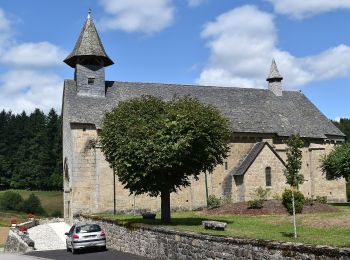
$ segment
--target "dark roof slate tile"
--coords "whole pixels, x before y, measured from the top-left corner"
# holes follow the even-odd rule
[[[231,127],[234,132],[254,133],[271,133],[280,136],[289,136],[293,134],[300,134],[301,137],[316,138],[327,138],[327,135],[343,138],[344,134],[329,121],[302,93],[293,91],[283,91],[283,96],[276,96],[270,91],[266,89],[241,88],[229,87],[219,87],[184,85],[151,83],[123,82],[106,82],[106,98],[76,95],[76,83],[72,80],[66,80],[64,94],[65,117],[71,122],[95,124],[97,128],[101,128],[103,119],[105,112],[113,109],[119,102],[145,95],[158,96],[165,100],[170,100],[177,95],[190,95],[198,99],[203,102],[211,104],[217,107],[225,117],[229,120]]]

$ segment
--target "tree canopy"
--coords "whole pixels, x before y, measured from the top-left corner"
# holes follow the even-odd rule
[[[328,155],[322,158],[321,163],[321,168],[327,179],[331,180],[336,179],[343,177],[348,181],[350,181],[350,142],[348,142],[341,145],[337,145]]]
[[[299,135],[293,135],[285,142],[288,146],[287,155],[286,170],[285,168],[284,175],[285,175],[287,180],[286,183],[292,186],[292,187],[299,188],[299,185],[303,183],[304,181],[304,176],[301,174],[299,172],[301,168],[302,164],[302,153],[301,149],[304,145],[304,143],[302,139],[301,139]]]
[[[103,151],[107,160],[115,170],[121,183],[135,195],[146,193],[153,197],[161,195],[162,205],[162,220],[167,223],[170,219],[170,193],[174,192],[183,187],[190,185],[190,177],[197,179],[200,173],[206,171],[212,171],[217,164],[222,164],[229,150],[229,141],[231,134],[227,121],[215,107],[201,103],[197,100],[190,97],[179,97],[167,102],[155,97],[146,96],[122,102],[110,112],[106,113],[102,131],[100,137]]]
[[[350,119],[348,118],[342,118],[338,121],[332,121],[346,136],[346,141],[350,141]]]
[[[38,109],[27,115],[24,111],[20,114],[14,114],[3,110],[0,114],[0,189],[14,188],[19,189],[44,190],[57,190],[62,189],[62,151],[60,129],[60,117],[53,109],[46,115]]]

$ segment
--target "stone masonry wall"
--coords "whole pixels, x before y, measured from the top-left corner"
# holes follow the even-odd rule
[[[9,234],[5,245],[4,251],[10,253],[24,253],[29,252],[34,250],[34,242],[28,237],[21,237],[18,230],[12,228],[9,230]]]
[[[86,124],[72,124],[71,127],[72,148],[73,154],[71,169],[71,178],[69,182],[66,186],[72,188],[65,193],[65,197],[70,196],[72,209],[72,214],[69,218],[71,223],[71,217],[78,214],[85,213],[112,212],[113,208],[113,173],[105,159],[100,147],[94,145],[98,137],[97,132],[94,126]],[[232,177],[228,175],[233,166],[252,147],[252,143],[236,143],[231,145],[231,152],[229,156],[226,160],[227,168],[223,165],[219,165],[212,174],[207,173],[208,183],[208,193],[220,197],[224,197],[228,194],[236,193],[236,186],[232,185]],[[206,206],[205,174],[203,173],[196,182],[193,178],[191,187],[184,188],[176,193],[171,194],[171,204],[173,210],[192,210]],[[150,197],[146,195],[132,196],[123,187],[116,176],[116,208],[118,212],[147,210],[160,211],[160,198]]]
[[[268,188],[270,189],[270,191],[268,199],[272,199],[275,194],[281,195],[285,188],[287,188],[286,179],[283,173],[284,167],[283,163],[279,160],[267,145],[266,145],[257,157],[254,162],[247,171],[244,176],[244,186],[245,188],[243,193],[244,199],[242,200],[247,201],[253,199],[255,189],[259,187]],[[267,167],[271,167],[271,186],[267,187],[266,184],[265,170]]]
[[[118,224],[110,220],[102,220],[92,217],[81,217],[76,221],[92,221],[101,225],[106,234],[107,240],[107,247],[134,254],[151,258],[164,259],[190,259],[188,260],[203,259],[255,259],[276,260],[280,259],[295,260],[313,259],[326,260],[336,259],[341,260],[350,259],[350,249],[341,249],[323,246],[296,244],[287,242],[270,241],[206,235],[183,231],[175,231],[163,228],[147,226],[138,226],[134,225],[128,226]]]
[[[72,146],[66,154],[71,154],[69,169],[70,178],[69,183],[65,183],[65,217],[67,222],[72,222],[73,215],[85,213],[113,212],[113,173],[105,159],[100,147],[95,143],[98,137],[96,127],[90,124],[71,124],[70,134]],[[238,162],[253,146],[254,142],[238,141],[230,144],[230,154],[223,165],[218,165],[212,174],[207,173],[208,195],[213,195],[236,202],[249,200],[254,190],[259,187],[266,187],[265,170],[268,166],[272,168],[272,176],[271,197],[275,194],[281,195],[285,187],[285,178],[283,174],[283,165],[273,152],[266,147],[250,167],[245,175],[235,179],[230,176],[230,171],[236,166]],[[326,181],[319,168],[319,158],[324,154],[329,152],[332,146],[323,145],[320,149],[311,149],[307,147],[303,149],[303,162],[302,171],[306,180],[305,184],[301,186],[301,190],[307,197],[316,196],[326,196],[331,201],[346,201],[345,180]],[[192,185],[175,193],[171,194],[171,204],[172,210],[193,210],[206,206],[205,174],[203,172],[197,181],[192,178]],[[160,211],[160,198],[156,198],[145,195],[133,196],[125,189],[116,176],[116,211],[121,212],[127,212],[147,210],[154,211]],[[285,145],[275,145],[281,157],[285,160]],[[67,210],[67,199],[70,199],[71,210]],[[273,145],[272,140],[267,140]]]

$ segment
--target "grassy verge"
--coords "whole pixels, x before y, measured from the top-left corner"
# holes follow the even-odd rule
[[[45,211],[48,215],[50,215],[54,212],[58,211],[63,212],[63,193],[59,191],[38,191],[18,190],[10,190],[19,193],[23,198],[24,199],[28,198],[31,193],[34,193],[39,199]],[[0,197],[2,196],[1,195],[6,191],[0,191]]]
[[[249,238],[296,242],[312,244],[328,245],[342,247],[350,247],[350,242],[348,238],[350,237],[350,207],[338,207],[342,212],[330,213],[306,214],[297,215],[297,226],[298,238],[294,240],[293,235],[292,216],[282,215],[250,216],[230,215],[214,216],[210,215],[206,215],[200,212],[178,212],[172,214],[172,223],[168,227],[179,230],[187,230],[199,233],[206,233],[220,235]],[[162,225],[158,215],[156,220],[143,220],[141,216],[125,215],[116,215],[104,214],[100,216],[112,219],[117,219],[126,223],[141,223],[153,225]],[[219,231],[205,230],[201,225],[202,220],[213,220],[224,221],[228,223],[227,227],[225,231]]]

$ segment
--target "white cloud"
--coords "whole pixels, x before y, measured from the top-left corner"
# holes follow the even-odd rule
[[[67,56],[67,52],[66,52],[59,47],[48,42],[39,42],[37,43],[23,43],[15,46],[7,50],[1,58],[2,62],[13,65],[22,66],[36,66],[40,67],[47,66],[51,66],[61,64],[63,59]]]
[[[101,29],[117,29],[129,32],[134,32],[153,33],[158,32],[169,26],[173,22],[174,18],[175,9],[172,4],[172,0],[117,0],[119,1],[111,0],[99,0],[99,1],[107,15],[100,20],[99,23]]]
[[[198,84],[211,85],[238,86],[243,87],[266,87],[266,77],[268,73],[272,58],[276,59],[278,67],[284,78],[284,86],[288,89],[296,89],[303,85],[315,80],[325,80],[350,75],[350,47],[345,45],[340,45],[325,51],[315,56],[299,57],[295,57],[288,52],[282,50],[277,47],[277,32],[275,27],[273,15],[259,10],[254,6],[244,6],[232,10],[217,17],[215,21],[206,24],[202,32],[202,37],[207,41],[207,45],[210,50],[210,59],[197,80]],[[249,17],[254,17],[254,19],[249,19]]]
[[[323,13],[340,9],[350,9],[350,0],[268,0],[274,7],[275,12],[280,14],[287,15],[300,19]]]
[[[191,7],[196,7],[200,5],[206,1],[204,0],[188,0],[188,5]]]
[[[4,11],[0,8],[0,54],[4,52],[4,48],[6,44],[7,44],[9,39],[12,35],[12,33],[10,29],[10,21],[7,17]]]
[[[0,76],[0,99],[1,109],[10,110],[16,113],[20,113],[24,110],[28,112],[32,111],[36,108],[43,110],[47,113],[52,107],[59,111],[61,104],[62,90],[63,82],[60,77],[52,73],[42,73],[41,71],[31,70],[12,70]]]
[[[48,67],[60,64],[67,53],[59,47],[49,42],[40,42],[36,43],[30,42],[17,43],[13,33],[13,23],[7,17],[4,11],[0,8],[0,56],[1,68],[3,72],[0,76],[0,109],[10,110],[14,112],[22,112],[23,110],[30,112],[36,108],[40,108],[46,112],[53,107],[59,111],[61,103],[63,80],[57,75],[49,70]]]

